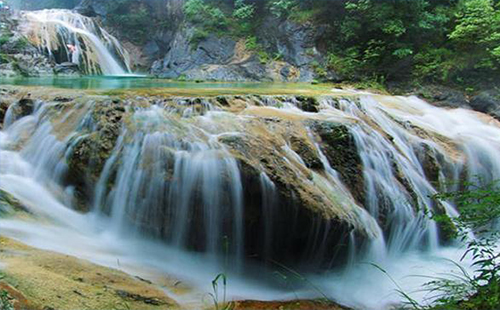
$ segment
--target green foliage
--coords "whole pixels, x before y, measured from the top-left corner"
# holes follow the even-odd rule
[[[15,43],[14,48],[18,50],[22,50],[26,48],[30,44],[28,40],[24,37],[20,37],[22,38],[17,39]]]
[[[233,17],[239,20],[248,20],[254,17],[255,11],[255,5],[253,4],[246,4],[244,0],[236,0],[235,3],[235,9],[233,13]]]
[[[14,307],[11,301],[11,299],[7,291],[3,290],[0,290],[0,309],[5,310],[14,310]]]
[[[269,9],[271,13],[275,16],[279,18],[287,17],[293,9],[297,7],[297,2],[294,0],[274,0],[269,3]]]
[[[229,310],[234,309],[235,305],[233,302],[227,302],[226,298],[227,284],[227,278],[225,274],[221,273],[222,274],[217,275],[212,282],[212,287],[213,293],[209,293],[212,299],[214,304],[215,310]],[[219,286],[222,281],[222,299],[221,299]]]
[[[253,51],[257,50],[261,48],[260,44],[258,44],[257,39],[257,37],[253,36],[249,37],[245,40],[245,46],[247,50]]]
[[[470,68],[479,69],[494,70],[498,68],[500,49],[500,11],[492,0],[469,0],[462,2],[456,15],[456,26],[448,36],[451,41],[456,44],[458,50],[467,51],[469,55],[468,61]]]
[[[273,57],[266,51],[262,45],[258,43],[258,39],[254,36],[249,36],[245,41],[245,46],[247,50],[255,52],[257,55],[261,64],[266,64],[273,60],[278,60],[282,58],[282,55],[278,54]]]
[[[498,38],[498,32],[500,25],[499,12],[496,11],[492,0],[469,0],[467,1],[463,1],[456,16],[457,17],[455,29],[449,34],[449,38],[461,44],[468,45],[474,45],[486,43],[500,39]]]
[[[206,39],[209,35],[209,33],[203,29],[195,28],[194,32],[189,41],[192,47],[197,47],[199,43],[200,43]]]
[[[188,0],[185,4],[183,8],[187,19],[191,22],[195,24],[199,24],[203,27],[214,30],[220,27],[226,27],[228,23],[227,19],[225,15],[220,8],[209,4],[202,0]]]
[[[497,182],[486,183],[479,180],[479,186],[471,183],[464,184],[464,189],[457,192],[445,193],[435,196],[440,200],[450,200],[454,201],[459,212],[460,216],[454,219],[457,225],[463,231],[462,235],[466,234],[466,231],[472,230],[481,234],[487,234],[495,230],[494,221],[500,217],[500,190]]]
[[[500,236],[497,224],[500,217],[500,189],[497,182],[487,183],[479,182],[480,186],[466,184],[463,190],[437,195],[436,198],[440,200],[454,201],[459,212],[459,216],[451,220],[457,229],[456,236],[467,242],[467,250],[463,257],[470,256],[473,262],[472,266],[475,270],[472,276],[457,264],[461,273],[451,278],[437,278],[426,285],[427,290],[437,295],[433,309],[450,310],[500,309],[500,255],[496,245]],[[443,217],[435,216],[434,221],[443,221]],[[470,238],[470,232],[474,232],[476,237]]]
[[[461,63],[455,58],[453,58],[453,52],[446,48],[428,48],[415,55],[414,60],[414,75],[419,79],[427,79],[433,81],[439,81],[444,82],[448,80],[453,73],[460,69]]]
[[[152,23],[158,23],[152,17],[149,8],[143,3],[130,0],[115,0],[115,1],[106,1],[107,10],[109,11],[107,22],[118,29],[120,29],[120,33],[123,37],[132,42],[138,44],[144,44],[155,27],[151,27]]]
[[[11,37],[11,35],[6,34],[2,34],[0,37],[0,46],[1,46],[6,43],[9,42],[9,41]]]

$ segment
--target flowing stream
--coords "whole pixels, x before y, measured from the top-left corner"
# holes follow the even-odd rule
[[[456,212],[450,203],[437,204],[430,196],[451,186],[449,182],[467,178],[473,182],[478,175],[485,181],[500,179],[500,128],[497,121],[485,115],[468,110],[436,108],[414,97],[393,97],[337,90],[337,94],[321,97],[319,113],[304,112],[293,99],[263,98],[258,106],[248,105],[244,113],[234,114],[201,99],[197,108],[179,101],[180,110],[161,105],[125,107],[129,115],[94,187],[90,212],[83,214],[75,211],[74,187],[66,184],[69,157],[79,143],[95,130],[97,125],[92,119],[94,104],[91,100],[53,114],[52,108],[59,103],[37,103],[31,116],[16,117],[12,106],[7,113],[4,128],[0,133],[0,189],[14,196],[35,215],[36,220],[20,218],[0,218],[1,234],[40,248],[65,253],[135,274],[152,277],[159,272],[175,276],[198,288],[195,293],[172,297],[187,305],[196,304],[202,293],[209,290],[210,282],[219,272],[227,271],[229,278],[228,294],[231,298],[276,299],[317,296],[318,290],[350,306],[372,309],[385,309],[401,301],[391,280],[370,263],[374,263],[385,269],[402,287],[419,300],[425,300],[425,293],[417,291],[428,279],[420,276],[451,272],[455,268],[447,259],[458,260],[463,252],[459,245],[443,247],[440,243],[439,231],[435,222],[429,219],[428,213],[436,209],[455,217]],[[312,178],[297,181],[311,184],[339,206],[338,212],[355,227],[350,238],[348,261],[341,269],[305,275],[315,286],[294,283],[284,286],[267,286],[241,270],[245,268],[260,270],[264,268],[245,261],[245,183],[238,160],[222,140],[251,134],[243,125],[253,121],[257,112],[316,119],[344,124],[352,135],[362,164],[363,200],[358,199],[329,160],[322,143],[316,139],[312,127],[306,126],[306,137],[315,148],[325,172],[321,174],[308,167],[304,159],[286,144],[275,147],[283,151],[283,161],[298,169],[310,171]],[[271,257],[276,248],[279,213],[277,186],[262,169],[257,179],[263,217],[264,257]],[[328,252],[326,237],[320,234],[309,245],[313,254],[309,260]],[[437,168],[434,182],[429,179],[428,162]],[[197,251],[192,251],[192,236],[199,236]],[[228,257],[232,260],[231,269],[222,261]],[[359,233],[368,236],[360,240]]]

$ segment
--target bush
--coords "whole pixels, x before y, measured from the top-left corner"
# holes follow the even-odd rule
[[[194,32],[189,41],[192,47],[196,47],[209,36],[209,33],[206,31],[205,30],[196,28],[194,31]]]
[[[280,18],[286,17],[290,14],[291,10],[297,6],[297,2],[294,0],[274,0],[269,3],[269,9],[272,14],[277,17]]]
[[[235,5],[235,9],[233,13],[233,17],[240,20],[248,20],[254,17],[255,10],[255,6],[254,4],[248,5],[250,4],[245,4],[244,0],[236,0]]]
[[[227,19],[225,15],[222,10],[217,7],[207,4],[202,0],[188,0],[185,4],[183,8],[184,13],[189,21],[195,24],[200,24],[201,26],[211,30],[217,31],[220,30],[220,27],[226,27],[228,23]]]
[[[451,310],[500,309],[500,253],[498,253],[497,244],[500,235],[498,229],[498,220],[500,216],[500,189],[497,181],[478,186],[467,183],[462,191],[440,194],[435,197],[439,200],[454,201],[460,214],[457,218],[451,219],[458,230],[456,236],[467,242],[467,250],[465,256],[469,254],[472,258],[475,271],[472,276],[462,270],[462,277],[456,277],[452,280],[438,279],[427,283],[428,290],[439,293],[432,309]],[[475,237],[470,238],[470,232],[475,232]],[[439,222],[440,218],[433,218]]]
[[[4,34],[0,35],[0,46],[2,46],[4,44],[9,42],[12,36],[11,34]]]

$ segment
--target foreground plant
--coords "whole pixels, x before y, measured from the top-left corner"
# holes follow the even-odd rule
[[[455,264],[459,269],[461,273],[453,274],[451,278],[436,278],[427,284],[426,288],[434,300],[433,306],[427,307],[415,306],[412,308],[443,310],[473,310],[477,309],[488,310],[500,309],[500,254],[498,250],[499,231],[498,226],[498,220],[500,216],[500,189],[497,182],[486,183],[480,186],[466,184],[463,190],[438,195],[434,198],[443,201],[454,201],[459,212],[459,216],[451,220],[457,229],[456,237],[466,244],[466,251],[462,258],[471,257],[474,271],[470,274],[456,262]],[[437,218],[437,222],[443,219]]]

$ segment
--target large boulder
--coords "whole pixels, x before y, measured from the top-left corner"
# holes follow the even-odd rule
[[[68,174],[66,182],[67,182],[76,188],[77,209],[81,211],[88,211],[93,197],[93,189],[97,182],[105,164],[113,149],[120,133],[125,110],[122,104],[118,100],[111,101],[99,102],[96,107],[92,112],[89,126],[93,129],[89,134],[83,131],[81,136],[76,136],[74,140],[70,141],[73,145],[72,153],[68,159]]]
[[[473,109],[483,113],[487,113],[500,120],[500,92],[496,90],[487,90],[481,92],[475,96],[471,99],[470,104]]]
[[[54,69],[54,73],[58,75],[80,75],[81,73],[78,64],[77,64],[70,62],[66,62],[59,64],[55,65]]]
[[[433,85],[423,87],[412,93],[427,100],[433,104],[440,107],[461,108],[470,109],[469,101],[463,92],[459,90],[443,86]]]
[[[193,38],[196,34],[195,28],[186,28],[176,34],[171,43],[169,52],[160,60],[153,63],[151,70],[152,74],[165,78],[177,78],[185,74],[189,71],[194,69],[198,69],[203,66],[227,64],[234,55],[234,49],[236,42],[229,38],[219,37],[211,35],[200,42],[193,42]]]

